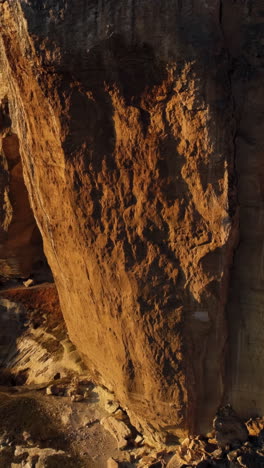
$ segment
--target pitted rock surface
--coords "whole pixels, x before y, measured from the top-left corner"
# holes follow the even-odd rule
[[[25,181],[36,220],[43,238],[45,253],[54,275],[63,312],[70,335],[96,380],[115,392],[118,400],[130,413],[133,424],[141,431],[143,425],[150,433],[170,432],[177,436],[199,431],[206,432],[222,398],[239,403],[239,413],[264,412],[262,358],[262,245],[263,241],[262,212],[263,87],[262,12],[260,2],[205,0],[181,1],[77,0],[73,3],[65,0],[14,0],[0,4],[0,51],[1,84],[8,99],[12,124],[19,141]],[[239,233],[238,215],[240,219],[241,238],[230,277],[230,268]]]

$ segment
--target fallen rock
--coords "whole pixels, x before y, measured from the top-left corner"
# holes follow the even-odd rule
[[[32,286],[35,285],[35,281],[33,279],[29,279],[23,282],[23,283],[26,288],[27,286],[27,288]]]
[[[156,458],[154,456],[148,455],[150,456],[144,456],[140,461],[137,466],[137,468],[154,468],[155,464],[161,462],[157,462]]]
[[[101,421],[102,426],[109,432],[110,432],[117,441],[119,450],[124,448],[127,447],[128,441],[132,436],[132,433],[130,428],[122,421],[110,416],[110,417],[103,418]]]
[[[235,462],[237,459],[240,453],[238,450],[234,450],[232,451],[227,454],[227,459],[231,462]]]
[[[231,445],[238,443],[236,442],[243,443],[248,440],[248,431],[246,425],[242,421],[237,414],[230,405],[226,405],[226,406],[219,409],[215,418],[214,417],[213,426],[215,430],[215,435],[216,441],[218,446],[224,448]]]
[[[219,448],[215,450],[210,454],[212,458],[217,459],[221,459],[223,456],[223,450],[220,448]]]
[[[30,433],[26,431],[25,430],[22,434],[22,436],[24,440],[27,445],[28,446],[34,447],[32,446],[36,445],[36,443],[33,439]]]
[[[138,434],[135,439],[135,443],[136,445],[140,445],[143,441],[143,437],[139,434]]]
[[[259,417],[257,418],[251,418],[246,422],[246,426],[249,434],[251,436],[258,436],[261,430],[264,429],[264,418]]]
[[[29,448],[22,446],[16,446],[14,454],[14,460],[10,467],[19,468],[55,468],[60,467],[69,468],[73,468],[77,465],[72,458],[62,450],[56,450],[52,448],[45,448],[41,449],[37,447]]]
[[[185,465],[186,467],[186,460],[185,460],[181,457],[179,453],[175,453],[168,463],[167,466],[167,468],[181,468]]]
[[[72,378],[72,379],[68,387],[69,388],[65,388],[65,394],[71,398],[71,401],[75,402],[79,402],[84,400],[89,397],[91,391],[90,387],[91,383],[85,380],[80,380],[78,376],[77,375]]]
[[[194,438],[186,438],[180,446],[178,447],[176,452],[169,462],[168,467],[172,468],[176,468],[189,465],[192,466],[196,465],[198,463],[203,462],[214,454],[213,449],[217,447],[209,444],[207,439],[198,436]]]

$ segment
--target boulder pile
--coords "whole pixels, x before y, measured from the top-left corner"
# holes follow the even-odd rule
[[[213,422],[214,431],[207,437],[198,436],[185,439],[167,464],[167,468],[187,468],[191,467],[204,468],[260,468],[264,467],[264,418],[259,418],[251,419],[245,423],[242,421],[230,405],[228,405],[219,409]]]

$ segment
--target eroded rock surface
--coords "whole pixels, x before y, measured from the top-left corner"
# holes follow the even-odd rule
[[[45,252],[55,277],[63,312],[71,338],[84,358],[95,379],[116,391],[118,401],[128,408],[133,423],[138,427],[148,421],[150,431],[161,428],[179,435],[196,430],[206,431],[222,399],[231,399],[235,408],[237,402],[241,414],[254,407],[263,413],[261,332],[262,258],[262,223],[263,199],[261,193],[262,155],[262,10],[259,2],[207,0],[179,1],[96,1],[76,0],[73,5],[65,0],[15,0],[1,3],[1,52],[2,82],[9,100],[13,128],[19,139],[25,179],[34,213],[44,241]],[[241,236],[230,281],[232,290],[226,316],[229,275],[233,252],[238,240],[237,192],[240,205]],[[230,348],[226,355],[228,328]],[[224,369],[228,354],[227,379]],[[260,183],[254,184],[256,170]],[[254,381],[254,398],[250,394]]]
[[[44,240],[45,252],[54,275],[64,315],[71,337],[97,380],[116,391],[118,400],[130,410],[135,425],[149,421],[150,428],[163,428],[181,435],[198,427],[206,430],[222,397],[226,331],[225,308],[227,275],[236,234],[236,212],[234,192],[231,182],[233,171],[233,115],[228,55],[225,49],[220,21],[221,2],[204,0],[177,2],[171,0],[152,2],[111,1],[103,2],[79,0],[71,4],[66,1],[14,1],[1,4],[1,60],[5,81],[9,86],[10,111],[14,127],[19,138],[25,178],[34,212]]]

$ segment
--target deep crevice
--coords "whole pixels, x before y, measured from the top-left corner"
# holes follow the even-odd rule
[[[1,184],[0,237],[1,241],[0,250],[0,279],[3,287],[6,288],[9,280],[19,279],[23,280],[29,277],[34,277],[38,281],[52,280],[52,276],[43,251],[42,239],[31,208],[23,174],[22,165],[19,149],[19,141],[17,136],[12,129],[12,124],[9,112],[8,100],[5,97],[0,104],[0,147],[1,159],[0,168]]]

